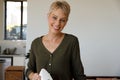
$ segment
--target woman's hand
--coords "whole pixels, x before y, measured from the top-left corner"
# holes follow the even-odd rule
[[[41,79],[38,73],[30,73],[29,78],[31,80],[41,80]]]

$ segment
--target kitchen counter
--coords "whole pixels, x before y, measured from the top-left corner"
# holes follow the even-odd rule
[[[0,57],[9,57],[18,56],[25,57],[25,55],[24,54],[20,54],[10,55],[5,55],[1,54]]]

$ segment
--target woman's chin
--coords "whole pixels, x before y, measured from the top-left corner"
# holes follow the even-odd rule
[[[59,34],[61,32],[59,30],[55,30],[51,32],[54,34]]]

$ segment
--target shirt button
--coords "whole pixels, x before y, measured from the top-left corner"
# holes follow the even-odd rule
[[[49,63],[49,66],[51,66],[51,63]]]

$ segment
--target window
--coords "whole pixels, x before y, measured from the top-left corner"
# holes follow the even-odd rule
[[[5,40],[26,40],[26,34],[27,20],[27,1],[23,0],[6,0],[5,3]]]

